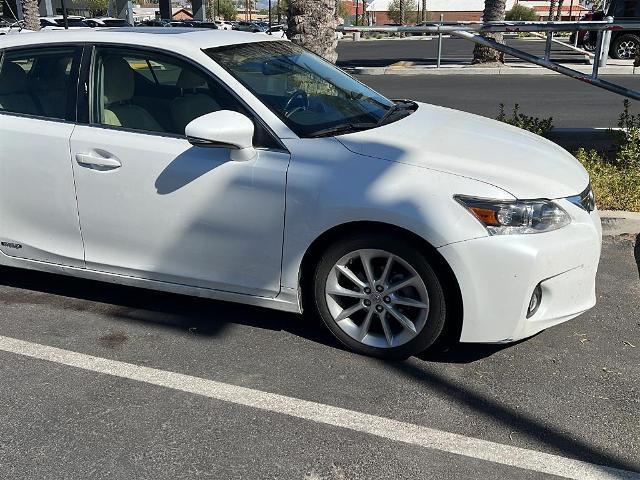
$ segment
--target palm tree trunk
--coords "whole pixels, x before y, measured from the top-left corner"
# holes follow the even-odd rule
[[[553,21],[556,14],[556,10],[557,0],[550,0],[549,9],[548,21]]]
[[[421,21],[424,22],[427,20],[426,0],[422,0],[422,17]]]
[[[25,24],[24,27],[29,30],[33,30],[36,31],[40,30],[39,9],[38,4],[38,0],[21,0],[22,6],[23,16]]]
[[[288,7],[288,27],[290,40],[308,49],[334,63],[337,58],[336,46],[337,42],[335,31],[337,25],[336,4],[335,0],[290,0]]]
[[[562,19],[562,11],[564,0],[558,0],[557,13],[555,20],[557,21],[561,21]]]
[[[504,63],[504,53],[498,51],[494,49],[476,44],[474,52],[473,64],[495,63]],[[492,21],[504,21],[505,17],[506,4],[506,0],[485,0],[485,6],[483,14],[483,21],[487,22]],[[494,39],[498,42],[503,43],[503,33],[488,33],[483,36]]]

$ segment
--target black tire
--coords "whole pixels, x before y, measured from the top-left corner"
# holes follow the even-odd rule
[[[617,59],[628,60],[634,59],[637,52],[640,47],[640,35],[626,33],[618,36],[613,40],[610,52],[613,57]]]
[[[325,325],[340,342],[354,352],[383,359],[404,359],[423,352],[435,343],[443,332],[447,315],[446,299],[441,282],[427,259],[420,251],[420,247],[413,242],[398,236],[369,233],[362,233],[344,237],[330,245],[319,258],[314,271],[313,280],[309,293],[313,296],[312,302]],[[382,250],[402,259],[410,265],[419,275],[427,289],[429,306],[425,324],[415,337],[403,344],[396,347],[379,348],[362,343],[353,338],[338,326],[329,309],[326,298],[326,283],[329,274],[339,260],[344,256],[362,249]]]

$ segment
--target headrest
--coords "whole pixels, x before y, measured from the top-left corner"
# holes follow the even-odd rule
[[[105,105],[123,101],[131,100],[133,98],[135,86],[134,72],[128,62],[121,57],[108,57],[103,62],[103,70],[104,74],[103,78]]]
[[[26,92],[27,86],[27,75],[23,68],[16,64],[10,61],[5,61],[2,65],[2,69],[0,72],[0,94],[22,93]]]
[[[207,83],[205,78],[201,75],[191,69],[183,69],[180,74],[177,83],[177,87],[184,89],[195,89],[201,87],[206,86]]]

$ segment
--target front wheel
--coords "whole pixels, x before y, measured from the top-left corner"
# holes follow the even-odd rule
[[[446,317],[445,298],[440,280],[425,257],[413,243],[401,238],[385,235],[361,234],[337,242],[328,248],[318,263],[315,271],[313,289],[315,303],[320,316],[330,330],[342,343],[355,352],[387,359],[405,358],[423,351],[433,344],[442,332]]]

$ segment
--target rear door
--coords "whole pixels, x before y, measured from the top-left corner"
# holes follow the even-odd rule
[[[72,266],[84,266],[84,261],[69,147],[70,138],[75,126],[75,108],[81,48],[67,45],[8,49],[3,52],[0,67],[0,252],[9,256]]]

